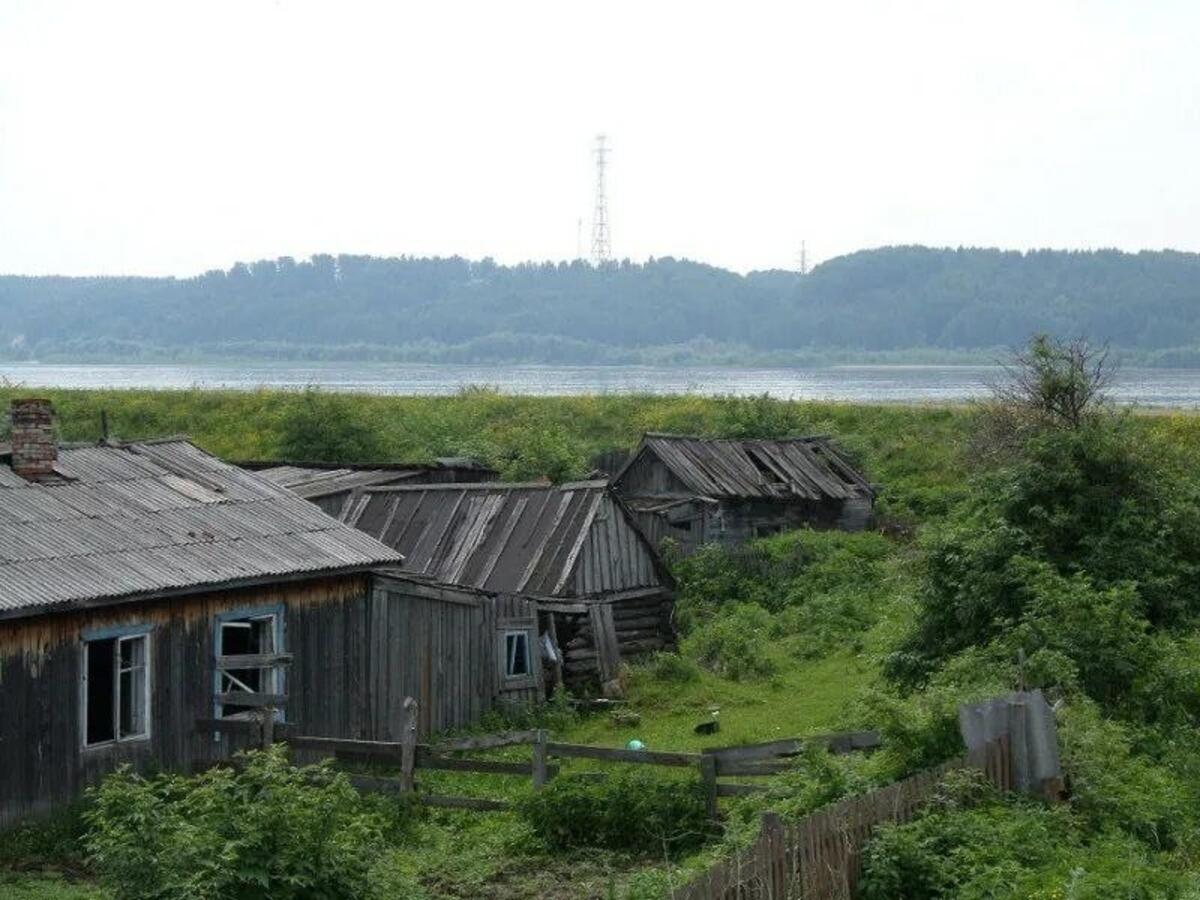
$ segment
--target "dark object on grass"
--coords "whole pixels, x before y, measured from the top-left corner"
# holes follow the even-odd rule
[[[720,724],[719,720],[714,719],[709,721],[703,722],[695,726],[694,733],[701,735],[711,735],[720,732]]]

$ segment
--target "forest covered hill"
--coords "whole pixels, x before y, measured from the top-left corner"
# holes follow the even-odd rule
[[[1037,330],[1107,342],[1139,361],[1168,364],[1200,363],[1200,254],[1176,252],[1012,252],[989,249],[936,249],[912,246],[866,250],[830,260],[803,277],[785,270],[739,274],[699,263],[668,258],[596,268],[582,262],[510,265],[456,258],[377,258],[347,255],[258,261],[190,278],[0,276],[0,356],[11,359],[118,360],[214,357],[585,363],[678,362],[785,363],[840,358],[955,358],[1021,344]]]

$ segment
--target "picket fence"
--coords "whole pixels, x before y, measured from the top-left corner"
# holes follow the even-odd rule
[[[1002,736],[979,750],[876,791],[848,799],[819,810],[794,823],[784,823],[778,815],[765,812],[757,841],[743,852],[719,862],[688,885],[671,893],[674,900],[851,900],[860,878],[862,850],[876,828],[883,824],[908,822],[931,800],[948,771],[970,767],[980,769],[995,788],[1006,792],[1015,789],[1009,738]]]

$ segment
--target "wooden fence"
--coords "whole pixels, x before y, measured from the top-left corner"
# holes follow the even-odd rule
[[[736,856],[720,862],[685,887],[673,893],[674,900],[847,900],[854,896],[860,875],[862,850],[876,828],[882,824],[908,822],[933,797],[945,775],[952,770],[970,767],[981,769],[989,781],[1002,792],[1014,789],[1011,753],[1008,738],[1001,737],[977,751],[871,793],[847,799],[817,811],[797,822],[785,823],[774,813],[764,813],[759,837],[754,844]]]
[[[688,768],[697,771],[705,789],[708,816],[715,821],[719,816],[719,797],[738,796],[764,790],[760,785],[721,781],[725,778],[750,778],[780,774],[790,768],[786,758],[798,755],[806,744],[820,744],[836,754],[873,749],[881,743],[877,732],[847,732],[706,750],[700,753],[610,748],[548,741],[546,730],[532,730],[473,736],[430,744],[416,742],[417,702],[409,698],[405,704],[405,719],[400,729],[401,741],[387,742],[320,737],[296,733],[294,726],[276,722],[269,706],[256,718],[198,720],[197,730],[248,735],[263,747],[277,741],[286,742],[291,750],[324,755],[345,762],[383,766],[398,770],[398,776],[349,774],[350,781],[361,790],[409,794],[425,805],[486,811],[507,810],[511,804],[501,800],[434,794],[417,789],[416,772],[421,769],[505,775],[530,779],[537,791],[561,771],[554,759],[589,759],[603,762]],[[465,758],[457,754],[528,744],[532,752],[529,762]],[[588,773],[593,778],[604,778],[603,773]]]

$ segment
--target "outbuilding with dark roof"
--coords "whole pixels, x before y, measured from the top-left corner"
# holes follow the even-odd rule
[[[640,525],[656,546],[669,537],[686,554],[707,543],[731,544],[797,527],[836,528],[853,531],[870,526],[875,492],[866,479],[825,436],[776,439],[720,439],[649,433],[610,480],[614,491],[635,511]]]
[[[657,553],[641,532],[633,516],[603,480],[559,485],[487,483],[380,487],[361,490],[347,505],[343,520],[403,554],[405,569],[441,583],[529,598],[537,603],[550,666],[570,685],[597,678],[602,683],[612,681],[624,657],[661,649],[672,643],[673,582]]]

